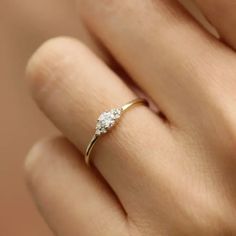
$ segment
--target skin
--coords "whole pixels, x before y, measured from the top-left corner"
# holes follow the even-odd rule
[[[26,163],[26,170],[28,183],[39,208],[55,235],[112,236],[151,236],[204,235],[209,236],[236,235],[236,108],[236,91],[235,18],[236,2],[219,0],[196,0],[198,5],[220,34],[220,39],[213,36],[190,16],[176,1],[146,0],[130,0],[126,1],[110,0],[77,0],[79,15],[91,38],[83,43],[77,40],[68,38],[59,38],[48,40],[31,58],[27,67],[27,76],[33,97],[40,108],[62,132],[64,136],[45,139],[37,144],[29,152]],[[129,76],[146,97],[150,97],[164,115],[167,121],[147,107],[139,106],[127,112],[117,126],[109,133],[101,138],[93,150],[93,168],[89,168],[84,164],[83,156],[86,146],[94,132],[95,122],[99,114],[104,110],[121,105],[137,96],[122,78]],[[226,11],[228,17],[221,17]],[[89,49],[92,41],[93,50]]]

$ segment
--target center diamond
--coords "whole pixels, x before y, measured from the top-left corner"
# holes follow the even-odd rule
[[[103,112],[99,117],[97,121],[96,130],[96,134],[98,135],[106,133],[110,128],[114,126],[116,122],[120,117],[122,110],[119,108],[115,109],[111,109],[110,111]]]

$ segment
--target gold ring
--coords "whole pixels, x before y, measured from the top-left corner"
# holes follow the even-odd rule
[[[108,132],[117,122],[123,114],[126,111],[130,108],[134,106],[139,104],[144,105],[148,105],[148,102],[144,99],[140,98],[136,98],[120,107],[111,109],[111,110],[101,113],[97,121],[95,133],[92,138],[87,147],[85,154],[85,161],[87,165],[90,165],[91,155],[90,155],[93,148],[99,137]]]

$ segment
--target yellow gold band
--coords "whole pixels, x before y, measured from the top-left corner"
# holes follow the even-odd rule
[[[109,111],[103,112],[98,119],[96,129],[96,131],[88,145],[86,149],[85,156],[85,161],[87,165],[90,165],[91,157],[91,152],[93,148],[99,137],[106,133],[111,129],[121,116],[125,112],[132,107],[136,105],[148,105],[148,103],[145,99],[139,98],[137,98],[123,105],[122,107],[118,108],[112,109]]]

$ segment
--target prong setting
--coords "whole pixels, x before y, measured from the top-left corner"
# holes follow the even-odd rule
[[[129,109],[134,106],[139,104],[142,105],[148,105],[147,101],[145,99],[139,98],[135,98],[137,99],[132,100],[129,102],[118,108],[114,108],[108,111],[106,111],[100,114],[99,118],[97,120],[96,129],[95,133],[87,146],[85,153],[85,161],[88,166],[90,165],[91,159],[91,152],[98,139],[104,134],[108,132],[117,122],[123,114],[124,113]]]
[[[122,108],[114,108],[109,111],[104,111],[106,112],[101,113],[97,121],[95,134],[98,135],[104,134],[115,125],[117,121],[120,117],[122,112]]]

